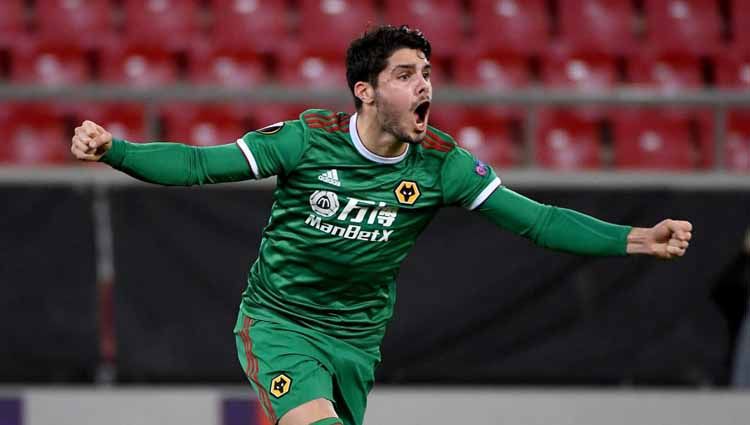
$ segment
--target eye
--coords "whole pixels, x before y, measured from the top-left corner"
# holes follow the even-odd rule
[[[409,76],[409,74],[402,74],[397,77],[400,80],[404,81],[408,80]]]
[[[426,72],[422,74],[424,79],[429,81],[431,76],[431,73],[430,72]]]

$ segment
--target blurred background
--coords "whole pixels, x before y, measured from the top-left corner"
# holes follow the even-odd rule
[[[669,216],[693,221],[695,239],[685,259],[667,263],[644,258],[593,259],[545,251],[464,211],[448,209],[439,214],[402,267],[396,315],[387,334],[367,422],[417,424],[493,423],[522,424],[748,424],[750,415],[750,325],[746,324],[750,267],[750,0],[1,0],[0,9],[0,425],[95,423],[266,424],[236,359],[232,330],[242,290],[272,203],[273,180],[205,188],[161,188],[143,184],[101,165],[76,163],[68,151],[74,127],[88,118],[128,141],[173,141],[202,146],[230,143],[255,128],[296,117],[310,107],[354,112],[345,77],[344,55],[348,43],[370,25],[389,23],[420,28],[432,43],[435,101],[429,120],[494,168],[507,186],[541,202],[572,208],[612,222],[648,227]]]

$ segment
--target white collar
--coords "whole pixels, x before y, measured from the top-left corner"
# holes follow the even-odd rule
[[[399,162],[405,158],[409,150],[409,145],[407,144],[406,150],[400,155],[396,157],[384,157],[376,154],[367,149],[362,142],[358,134],[357,127],[357,113],[354,113],[350,119],[349,128],[349,134],[356,149],[362,156],[371,161],[383,164],[394,164]]]

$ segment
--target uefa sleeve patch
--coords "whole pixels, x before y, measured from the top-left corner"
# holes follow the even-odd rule
[[[285,123],[285,122],[281,121],[283,122],[278,122],[267,126],[257,130],[254,130],[258,133],[265,135],[270,135],[274,134],[278,132],[284,127]]]

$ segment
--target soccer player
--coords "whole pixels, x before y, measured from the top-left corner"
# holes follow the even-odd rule
[[[383,26],[372,29],[351,43],[346,58],[348,84],[354,98],[356,114],[306,110],[295,120],[280,122],[248,133],[233,143],[212,147],[193,147],[175,143],[133,143],[113,138],[105,129],[88,120],[75,130],[71,148],[76,159],[101,161],[136,178],[163,185],[194,185],[278,176],[270,219],[264,230],[258,257],[250,269],[234,333],[240,362],[270,421],[282,425],[359,425],[363,421],[366,399],[374,381],[374,370],[380,361],[380,345],[395,303],[395,281],[400,265],[420,234],[441,206],[460,206],[475,211],[505,229],[529,238],[543,247],[579,254],[600,256],[646,254],[666,259],[684,256],[693,230],[690,222],[667,219],[648,229],[607,223],[571,210],[540,204],[502,185],[494,170],[457,145],[452,137],[428,125],[432,97],[430,44],[420,32],[406,27]]]

